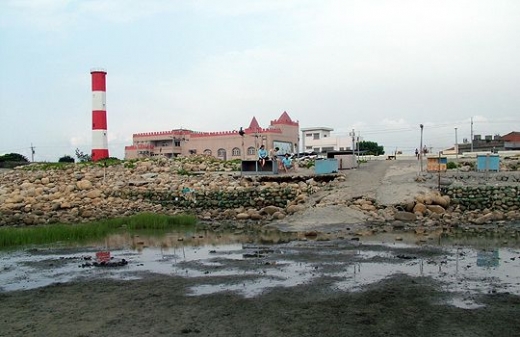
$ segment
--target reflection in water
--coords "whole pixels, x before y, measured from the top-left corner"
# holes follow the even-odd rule
[[[361,291],[365,285],[380,281],[392,275],[400,273],[416,277],[428,277],[443,283],[447,291],[470,293],[506,291],[520,295],[520,253],[517,248],[500,246],[490,247],[489,242],[481,241],[474,247],[460,245],[452,239],[419,240],[415,237],[402,236],[399,241],[387,234],[383,237],[364,237],[357,241],[346,239],[338,240],[333,237],[319,236],[310,240],[301,234],[291,234],[269,231],[258,233],[237,232],[233,233],[197,232],[175,232],[159,236],[122,234],[114,235],[83,249],[46,249],[0,253],[0,288],[4,291],[35,288],[58,282],[94,278],[136,279],[148,273],[159,273],[167,275],[200,278],[189,293],[194,296],[222,291],[235,291],[247,296],[255,296],[274,287],[288,287],[311,282],[324,276],[336,280],[331,286],[338,291]],[[95,256],[95,251],[110,251],[111,257],[128,261],[128,265],[118,268],[80,268],[84,258]],[[479,306],[462,299],[452,303],[468,308]],[[205,283],[204,278],[218,277]]]
[[[498,267],[500,259],[499,258],[499,250],[496,248],[492,249],[487,249],[479,250],[477,253],[477,266],[482,267]]]

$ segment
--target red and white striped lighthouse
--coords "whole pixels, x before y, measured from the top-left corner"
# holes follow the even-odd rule
[[[102,69],[91,69],[92,87],[92,160],[96,161],[110,157],[109,156],[107,137],[106,99],[106,71]]]

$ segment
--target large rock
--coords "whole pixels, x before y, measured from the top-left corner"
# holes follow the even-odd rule
[[[292,214],[303,210],[305,207],[303,205],[299,204],[295,205],[291,205],[287,207],[286,211],[288,214]]]
[[[250,218],[250,215],[247,213],[240,213],[236,215],[236,219],[241,220],[245,220]]]
[[[394,220],[400,221],[411,222],[415,221],[416,219],[416,215],[413,213],[406,212],[402,211],[399,211],[394,214]]]
[[[261,212],[268,213],[266,214],[272,215],[277,212],[281,212],[284,210],[281,208],[276,206],[270,205],[271,206],[267,206],[261,209]]]
[[[87,193],[86,196],[92,199],[94,199],[100,197],[102,193],[100,190],[96,189],[94,190],[92,190]]]
[[[87,190],[91,188],[92,188],[92,182],[86,179],[84,179],[82,180],[77,182],[76,185],[78,189],[83,190]]]
[[[438,205],[427,205],[426,208],[430,211],[437,214],[441,214],[445,213],[445,209],[442,206]]]
[[[416,213],[425,214],[426,210],[427,210],[427,206],[422,203],[417,202],[413,208],[413,213]]]

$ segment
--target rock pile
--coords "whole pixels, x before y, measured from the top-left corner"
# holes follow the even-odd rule
[[[230,220],[241,220],[262,224],[301,212],[309,207],[347,207],[361,213],[369,226],[387,226],[415,228],[419,230],[426,227],[478,225],[494,222],[509,222],[520,220],[520,176],[515,174],[477,175],[466,173],[443,174],[442,194],[436,190],[416,196],[413,202],[400,205],[379,205],[372,199],[365,197],[343,200],[332,200],[328,198],[314,198],[315,192],[324,195],[339,187],[346,178],[340,173],[332,181],[323,181],[314,176],[299,176],[295,179],[278,179],[266,180],[256,176],[242,176],[238,171],[240,162],[225,162],[202,156],[192,156],[173,160],[163,158],[124,162],[106,167],[97,164],[31,165],[0,174],[0,225],[34,225],[52,223],[77,223],[131,215],[142,212],[150,212],[166,214],[192,213],[202,220],[215,223]],[[434,174],[423,177],[422,182],[439,178]]]
[[[310,178],[296,183],[282,182],[261,182],[253,177],[243,177],[236,171],[238,163],[218,161],[207,158],[195,156],[176,160],[161,159],[126,162],[106,167],[94,164],[74,164],[46,167],[31,165],[0,174],[0,225],[32,225],[50,223],[76,223],[130,215],[142,212],[152,212],[170,214],[193,212],[200,218],[206,220],[241,219],[263,220],[278,219],[298,210],[299,205],[305,202],[307,193],[318,190],[323,183],[319,183]]]

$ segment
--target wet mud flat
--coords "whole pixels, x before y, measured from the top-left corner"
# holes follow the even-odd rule
[[[419,245],[390,242],[344,240],[323,241],[295,241],[279,244],[236,243],[168,248],[150,247],[140,251],[126,248],[112,250],[112,261],[129,261],[125,265],[109,267],[83,266],[89,258],[94,258],[96,249],[40,249],[2,254],[0,261],[0,336],[427,336],[520,336],[518,320],[520,316],[520,250],[516,247],[478,247],[427,244]]]

